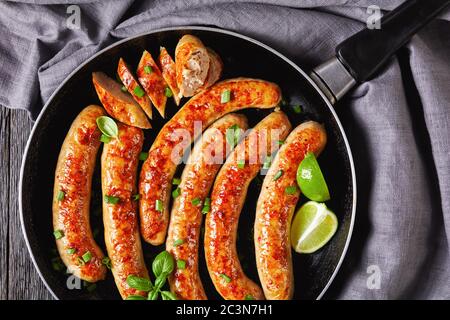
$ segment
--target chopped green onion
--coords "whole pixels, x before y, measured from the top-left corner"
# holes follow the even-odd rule
[[[186,267],[186,261],[182,260],[177,260],[177,268],[180,269],[185,269]]]
[[[89,262],[92,258],[92,253],[91,255],[90,251],[88,251],[84,253],[81,258],[82,258],[82,259],[85,263]]]
[[[297,188],[296,186],[288,186],[290,187],[286,187],[285,192],[287,194],[291,195],[296,193],[298,189]]]
[[[247,294],[244,299],[247,300],[255,300],[255,299],[251,294]]]
[[[238,160],[237,163],[237,165],[239,169],[243,169],[245,166],[245,160]]]
[[[134,201],[138,201],[140,198],[140,194],[134,194],[132,197],[132,198]]]
[[[204,214],[206,214],[210,211],[211,207],[208,205],[204,205],[201,212]]]
[[[235,124],[226,130],[226,139],[231,148],[234,148],[237,144],[239,142],[240,136],[240,127],[236,124]]]
[[[62,238],[63,236],[64,238],[64,232],[61,230],[55,230],[53,233],[56,240],[58,240]]]
[[[57,199],[58,201],[62,201],[64,199],[65,195],[65,193],[61,190],[60,190],[57,195]]]
[[[205,197],[204,205],[210,206],[211,202],[211,200],[208,196],[206,199]]]
[[[106,195],[104,197],[104,201],[109,204],[116,204],[118,203],[120,199],[118,197]]]
[[[84,266],[85,264],[85,262],[82,258],[78,257],[77,259],[78,263],[80,266]]]
[[[164,93],[166,97],[172,97],[173,95],[173,94],[170,88],[168,87],[166,87]]]
[[[228,276],[224,274],[220,274],[220,277],[224,279],[227,283],[230,283],[231,282],[231,278]]]
[[[299,105],[296,105],[292,106],[292,107],[295,113],[300,114],[302,111],[302,107]]]
[[[147,160],[149,154],[147,153],[149,152],[141,152],[139,155],[139,160],[143,161]]]
[[[285,141],[283,140],[278,140],[278,145],[283,145]]]
[[[121,89],[122,92],[127,92],[127,88],[124,86],[122,86]]]
[[[191,201],[192,205],[196,206],[200,204],[201,204],[201,200],[200,198],[196,198]]]
[[[104,257],[102,260],[102,264],[106,266],[109,269],[113,268],[112,267],[111,261],[109,257]]]
[[[164,211],[163,210],[163,202],[161,200],[157,199],[155,203],[155,209],[160,212]]]
[[[221,94],[221,103],[226,103],[230,101],[231,97],[231,91],[227,89],[228,90],[224,90]]]
[[[175,246],[175,247],[183,244],[184,242],[184,240],[182,239],[178,239],[173,242],[173,246]]]
[[[181,179],[179,178],[173,178],[172,183],[174,185],[179,185],[181,183]]]
[[[144,66],[144,72],[147,74],[149,74],[153,72],[153,70],[151,66]]]
[[[67,250],[67,254],[72,254],[76,253],[77,250],[74,248],[70,248],[68,249]]]
[[[141,87],[140,86],[136,86],[133,91],[136,96],[140,98],[142,98],[143,97],[145,93]]]
[[[100,141],[104,143],[109,143],[111,140],[112,139],[104,134],[102,134],[100,138]]]
[[[272,156],[267,156],[264,161],[263,165],[263,169],[269,169],[271,165],[272,161]]]
[[[174,199],[178,197],[181,193],[181,190],[178,186],[176,189],[172,191],[172,196]]]
[[[283,170],[280,170],[274,175],[273,180],[274,181],[278,180],[283,174]]]

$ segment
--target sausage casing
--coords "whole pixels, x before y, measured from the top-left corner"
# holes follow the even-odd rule
[[[81,279],[91,282],[95,282],[104,278],[107,270],[102,261],[104,254],[94,240],[89,220],[92,178],[94,170],[97,152],[101,143],[100,138],[101,134],[95,121],[99,117],[105,115],[104,109],[98,106],[90,105],[81,111],[72,124],[62,146],[58,159],[55,176],[53,203],[53,225],[55,232],[57,247],[62,260],[70,272]]]
[[[250,107],[266,109],[274,107],[281,101],[281,93],[279,88],[276,84],[261,80],[245,78],[237,78],[228,80],[218,83],[190,99],[160,131],[151,148],[147,159],[144,163],[140,174],[139,189],[141,195],[140,206],[141,234],[144,240],[154,245],[161,245],[165,239],[169,217],[169,206],[171,182],[178,163],[172,160],[173,150],[183,141],[183,137],[172,133],[182,130],[189,135],[188,145],[207,127],[217,119],[228,113]],[[224,91],[230,91],[230,101],[222,103],[221,96]],[[200,125],[200,132],[193,130],[196,123]],[[161,210],[157,210],[156,202],[163,204]]]
[[[273,300],[284,300],[291,299],[294,291],[294,287],[290,241],[290,227],[293,214],[300,195],[299,189],[294,193],[285,193],[287,187],[297,186],[296,177],[297,169],[307,152],[312,152],[318,155],[323,149],[326,143],[326,134],[324,128],[316,122],[310,121],[300,125],[293,130],[281,147],[279,151],[275,156],[264,180],[257,205],[254,229],[254,238],[257,267],[259,276],[266,298]]]
[[[266,156],[276,150],[278,141],[285,139],[291,129],[291,125],[286,115],[281,112],[273,112],[257,124],[245,139],[241,141],[227,159],[217,176],[211,195],[211,210],[208,214],[205,221],[205,238],[204,243],[206,260],[210,276],[216,289],[223,298],[229,300],[264,299],[263,290],[245,275],[239,261],[236,249],[236,240],[239,217],[247,194],[247,190],[251,181],[259,172]]]
[[[184,268],[177,268],[169,279],[172,292],[176,294],[179,299],[188,300],[203,300],[207,299],[198,271],[198,253],[200,230],[203,215],[202,209],[218,171],[226,158],[227,152],[231,149],[227,143],[226,134],[227,130],[238,130],[235,126],[245,131],[248,127],[246,117],[238,114],[228,114],[216,121],[204,132],[200,141],[196,143],[183,171],[179,187],[179,195],[174,199],[166,243],[166,248],[177,261],[182,261]],[[173,245],[176,240],[184,242],[179,245]]]
[[[130,295],[144,295],[146,294],[129,287],[126,280],[129,275],[148,278],[148,272],[145,265],[142,249],[138,225],[137,211],[138,207],[137,200],[136,179],[139,155],[141,151],[144,139],[143,133],[141,129],[118,123],[119,132],[118,137],[105,144],[103,150],[101,162],[102,171],[103,219],[105,231],[105,239],[108,255],[111,261],[113,274],[117,288],[124,299]],[[106,201],[105,197],[114,197],[113,203]]]

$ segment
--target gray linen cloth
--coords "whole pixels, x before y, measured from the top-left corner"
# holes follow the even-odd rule
[[[359,192],[356,226],[349,252],[340,273],[325,298],[354,299],[450,299],[450,258],[449,254],[450,214],[450,15],[448,10],[413,38],[411,42],[392,59],[389,64],[376,78],[352,91],[338,106],[338,112],[349,137],[355,159]],[[55,89],[72,70],[98,50],[117,40],[162,27],[197,24],[212,25],[242,33],[272,46],[288,56],[301,66],[307,69],[331,57],[337,44],[366,25],[368,5],[379,5],[384,11],[396,7],[402,1],[351,1],[339,0],[325,1],[263,0],[229,1],[198,0],[194,1],[87,1],[35,1],[0,2],[0,104],[6,107],[28,109],[34,119],[46,101]],[[67,29],[68,5],[78,4],[81,12],[79,30]]]

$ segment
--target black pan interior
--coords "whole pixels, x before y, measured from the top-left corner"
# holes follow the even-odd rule
[[[91,82],[91,72],[101,70],[114,77],[118,59],[122,57],[135,68],[144,49],[157,56],[160,46],[165,46],[173,57],[176,44],[182,34],[189,33],[199,36],[205,44],[217,51],[224,61],[224,79],[241,76],[259,78],[272,81],[280,85],[286,100],[293,104],[300,104],[303,110],[302,114],[296,114],[289,105],[283,108],[295,126],[306,120],[312,119],[325,124],[329,139],[327,146],[319,160],[330,189],[332,199],[327,204],[336,214],[340,223],[337,233],[329,244],[314,254],[302,255],[293,252],[295,279],[295,299],[316,299],[327,285],[342,256],[351,227],[353,201],[352,176],[349,156],[339,126],[325,101],[302,75],[282,58],[257,44],[235,36],[210,30],[173,30],[150,34],[129,40],[113,47],[99,55],[85,65],[67,81],[51,100],[36,126],[24,162],[22,188],[22,211],[25,234],[29,241],[30,252],[43,278],[55,296],[61,299],[120,299],[111,275],[91,292],[85,289],[68,289],[66,283],[68,275],[53,270],[51,261],[55,256],[55,243],[52,233],[52,193],[55,167],[60,148],[71,123],[80,111],[89,104],[100,104]],[[261,176],[251,184],[246,203],[239,221],[238,250],[244,270],[252,279],[259,283],[255,265],[252,228],[261,180]],[[100,168],[97,164],[93,185],[91,220],[97,241],[104,247],[101,213]],[[144,150],[149,148],[155,136],[166,121],[154,111],[153,129],[147,130]],[[201,252],[201,274],[209,299],[220,299],[209,278]],[[252,126],[271,111],[244,110]],[[153,257],[164,248],[144,245],[144,252],[149,269]],[[166,109],[168,120],[178,109],[170,98]],[[302,196],[299,206],[307,200]]]

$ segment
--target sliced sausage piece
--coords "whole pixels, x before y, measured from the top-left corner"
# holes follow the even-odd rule
[[[109,115],[123,123],[140,128],[147,129],[152,127],[147,117],[139,105],[128,92],[123,92],[119,83],[112,79],[102,72],[94,72],[92,75],[93,82],[98,96],[102,104],[108,113]]]
[[[53,225],[55,233],[57,247],[62,260],[70,272],[81,279],[92,282],[104,279],[107,269],[102,263],[104,255],[94,239],[90,225],[90,206],[92,177],[95,165],[96,157],[100,144],[101,133],[96,125],[96,118],[105,115],[104,109],[98,106],[90,105],[81,111],[72,124],[63,144],[59,155],[55,173],[53,204]]]
[[[144,261],[137,219],[138,199],[136,184],[136,180],[139,155],[141,151],[144,139],[143,133],[141,129],[118,123],[119,132],[118,137],[105,144],[103,150],[101,161],[102,177],[103,209],[103,219],[105,231],[105,239],[108,255],[111,261],[113,274],[116,285],[123,299],[131,295],[142,295],[146,297],[146,293],[129,287],[126,280],[129,275],[148,278],[148,272]]]
[[[210,58],[210,64],[208,72],[207,77],[203,86],[200,87],[201,91],[211,86],[218,81],[221,76],[223,69],[223,63],[220,57],[215,51],[210,48],[207,48],[208,53]]]
[[[200,39],[192,35],[184,35],[179,41],[176,47],[175,55],[176,69],[177,85],[180,91],[180,96],[189,97],[193,96],[202,85],[204,85],[207,77],[210,64],[210,58],[207,50]]]
[[[205,256],[210,277],[216,289],[223,298],[227,300],[264,299],[263,290],[245,275],[241,266],[236,249],[236,239],[239,219],[247,194],[247,190],[250,183],[259,172],[266,156],[272,154],[276,150],[278,141],[285,139],[291,129],[291,125],[286,115],[281,112],[273,112],[256,125],[246,138],[242,140],[229,156],[217,176],[211,195],[211,210],[208,214],[205,221],[205,236],[204,240]]]
[[[161,47],[160,50],[159,61],[159,65],[161,69],[162,75],[167,84],[172,92],[174,100],[177,106],[178,106],[180,102],[180,98],[179,91],[176,80],[176,68],[175,63],[169,54],[165,47]]]
[[[310,121],[302,124],[293,130],[275,156],[264,180],[257,204],[254,232],[254,237],[257,268],[259,276],[266,298],[272,300],[286,300],[291,299],[294,291],[294,279],[293,274],[290,241],[290,227],[293,214],[300,195],[299,189],[294,193],[286,193],[286,187],[297,186],[296,179],[296,174],[298,166],[303,159],[307,152],[313,152],[318,156],[325,146],[327,138],[324,128],[316,122]]]
[[[176,269],[169,279],[172,292],[176,294],[180,300],[207,300],[198,270],[198,256],[200,229],[204,212],[203,207],[208,208],[205,202],[216,175],[231,148],[227,143],[226,134],[227,130],[246,130],[248,126],[246,117],[238,114],[229,114],[216,121],[204,132],[200,141],[196,143],[181,176],[181,183],[174,192],[175,197],[172,208],[170,221],[166,243],[166,248],[179,263],[182,267]],[[178,242],[183,242],[177,246],[173,244]]]
[[[121,57],[118,64],[117,72],[123,84],[127,89],[130,94],[132,95],[135,100],[141,107],[150,119],[152,119],[152,107],[151,102],[148,96],[145,92],[141,87],[138,82],[133,75],[130,68]]]
[[[265,109],[272,108],[279,104],[281,97],[280,88],[275,84],[267,81],[245,78],[237,78],[218,83],[190,99],[159,132],[150,149],[148,157],[144,163],[140,174],[139,189],[141,195],[140,206],[140,212],[141,234],[144,240],[154,245],[164,244],[169,218],[169,204],[171,189],[171,181],[179,162],[178,153],[182,153],[199,134],[214,121],[228,113],[251,107]],[[226,102],[221,102],[221,98],[224,92],[229,92],[230,100]],[[200,130],[194,130],[194,125],[200,125]],[[187,140],[183,139],[187,135]]]
[[[159,68],[155,62],[153,58],[149,52],[145,50],[138,65],[137,72],[138,79],[147,94],[150,98],[155,107],[163,118],[165,117],[165,110],[167,98],[166,94],[166,90],[167,86]]]

